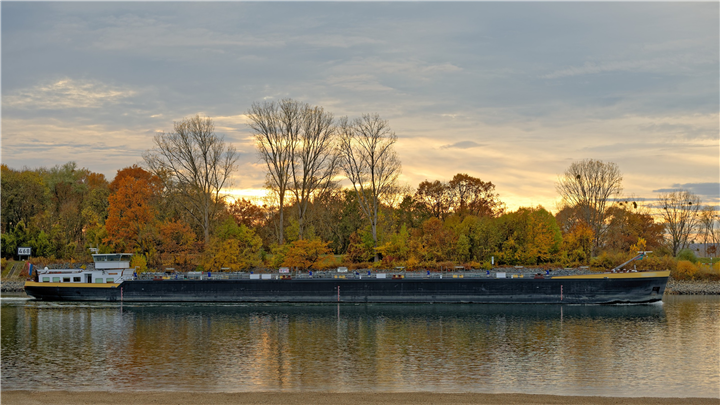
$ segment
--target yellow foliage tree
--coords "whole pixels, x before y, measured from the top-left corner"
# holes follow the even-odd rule
[[[131,257],[130,267],[132,268],[136,268],[136,272],[140,273],[145,272],[148,270],[147,264],[147,260],[143,254],[136,254]]]
[[[328,246],[330,242],[323,242],[319,239],[307,240],[305,239],[292,242],[283,262],[283,266],[294,267],[300,269],[316,268],[319,263],[323,255],[329,254],[330,250]]]
[[[206,270],[216,270],[229,269],[233,271],[250,268],[260,264],[260,250],[262,246],[262,241],[260,237],[255,234],[253,230],[248,228],[242,224],[238,225],[230,218],[220,225],[216,231],[214,236],[211,240],[211,248],[206,251],[203,261],[203,265]]]

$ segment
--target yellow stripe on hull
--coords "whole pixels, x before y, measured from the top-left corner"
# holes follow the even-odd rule
[[[669,277],[671,271],[666,271],[642,272],[620,273],[603,273],[579,275],[563,276],[553,276],[552,279],[602,279],[606,278],[611,279],[644,278],[661,277]]]
[[[120,285],[120,283],[59,283],[43,282],[25,281],[25,287],[72,287],[95,288],[114,288]]]

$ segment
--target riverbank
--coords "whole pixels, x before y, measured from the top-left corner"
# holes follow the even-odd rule
[[[231,404],[239,404],[288,405],[292,404],[337,405],[353,404],[363,405],[386,404],[412,405],[421,404],[459,404],[512,405],[644,405],[695,405],[717,405],[720,400],[716,398],[641,398],[566,396],[519,394],[444,393],[333,393],[321,392],[287,393],[261,392],[237,393],[162,392],[78,392],[56,391],[3,391],[1,399],[4,405],[45,405],[49,403],[56,405],[139,405],[214,404],[218,405]]]
[[[669,295],[720,295],[720,281],[710,281],[702,280],[686,281],[670,279],[667,284],[665,293]]]

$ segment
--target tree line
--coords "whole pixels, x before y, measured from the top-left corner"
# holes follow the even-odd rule
[[[258,155],[265,166],[269,199],[261,204],[242,199],[229,202],[223,193],[236,169],[237,151],[216,132],[211,118],[196,116],[174,123],[172,131],[154,136],[154,146],[143,155],[144,165],[121,168],[111,181],[73,162],[48,168],[14,170],[2,164],[2,257],[14,257],[19,246],[33,247],[33,255],[63,261],[86,261],[91,246],[102,252],[134,252],[133,265],[143,269],[230,271],[264,267],[325,268],[343,265],[353,268],[375,268],[437,269],[458,266],[480,268],[502,265],[555,266],[612,265],[638,250],[654,250],[658,256],[677,257],[693,240],[710,244],[712,256],[718,243],[717,213],[712,206],[703,206],[698,196],[684,190],[660,194],[653,205],[644,205],[622,195],[622,174],[615,163],[589,159],[572,163],[558,178],[556,188],[563,204],[555,215],[540,206],[507,210],[492,182],[460,172],[450,179],[427,179],[414,188],[398,184],[402,166],[395,150],[397,136],[378,114],[364,114],[356,118],[338,117],[320,107],[292,100],[255,103],[247,112]],[[653,212],[659,212],[663,221],[656,221]]]

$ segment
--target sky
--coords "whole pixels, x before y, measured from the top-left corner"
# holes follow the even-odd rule
[[[142,162],[142,153],[152,148],[155,133],[172,131],[174,122],[199,114],[213,118],[217,132],[240,151],[239,165],[232,186],[234,195],[253,195],[263,188],[266,171],[257,154],[245,115],[252,103],[290,98],[322,107],[339,117],[378,113],[399,137],[395,148],[402,163],[401,183],[415,189],[422,180],[448,181],[459,172],[492,182],[507,208],[541,205],[554,212],[559,197],[554,184],[571,163],[587,158],[616,163],[623,175],[623,197],[651,201],[660,192],[683,188],[698,194],[704,203],[720,205],[720,3],[687,3],[459,2],[362,2],[229,3],[225,2],[1,2],[2,21],[2,163],[16,169],[58,166],[70,161],[112,179],[119,169]]]

